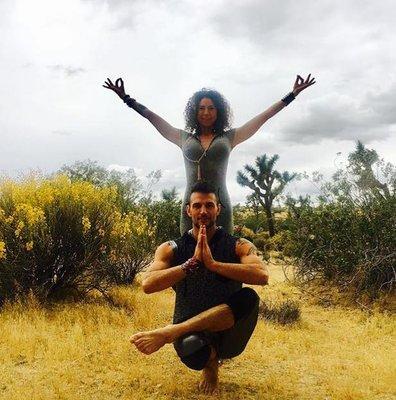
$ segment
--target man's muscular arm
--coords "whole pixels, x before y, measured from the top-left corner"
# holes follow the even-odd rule
[[[147,294],[161,291],[172,286],[185,277],[185,273],[180,266],[171,267],[171,263],[173,258],[173,249],[170,242],[167,242],[160,245],[156,250],[153,263],[152,263],[144,274],[142,283],[143,291]]]
[[[225,263],[213,260],[207,267],[210,270],[228,278],[248,284],[259,285],[264,285],[268,284],[269,274],[267,267],[260,256],[258,255],[256,247],[248,240],[241,238],[236,242],[236,254],[240,259],[240,263]]]

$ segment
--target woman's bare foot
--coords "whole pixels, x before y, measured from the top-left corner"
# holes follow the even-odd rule
[[[169,325],[162,328],[150,331],[143,332],[139,332],[131,336],[130,342],[135,345],[138,350],[147,355],[151,354],[158,350],[166,344],[171,343],[176,339],[175,334],[175,330],[173,329],[173,325]]]
[[[218,369],[219,367],[218,358],[214,350],[212,348],[212,354],[210,359],[206,367],[202,371],[202,376],[199,384],[199,388],[203,393],[208,394],[216,394],[218,387]]]

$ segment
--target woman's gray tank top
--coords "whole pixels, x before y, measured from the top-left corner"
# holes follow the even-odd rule
[[[233,234],[232,208],[226,184],[226,178],[229,156],[232,149],[232,145],[236,129],[232,129],[214,137],[206,152],[200,142],[198,137],[190,133],[181,130],[181,147],[183,155],[186,173],[186,188],[182,204],[180,227],[181,236],[192,227],[191,219],[186,212],[186,206],[189,200],[191,188],[199,179],[207,181],[215,187],[221,203],[221,210],[217,220],[217,226],[222,226],[228,233]]]

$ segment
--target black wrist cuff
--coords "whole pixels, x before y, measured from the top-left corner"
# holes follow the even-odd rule
[[[143,105],[137,102],[136,99],[132,98],[127,94],[123,96],[123,100],[128,106],[129,107],[133,109],[141,115],[145,117],[144,112],[144,111],[148,109]]]
[[[286,106],[292,102],[294,99],[295,101],[295,96],[293,92],[291,92],[289,93],[280,100],[285,103]]]

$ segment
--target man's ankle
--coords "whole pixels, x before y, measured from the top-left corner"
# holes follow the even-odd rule
[[[213,346],[209,346],[211,347],[211,353],[209,358],[209,362],[211,362],[215,360],[216,360],[217,363],[218,358],[217,353],[214,347]]]

